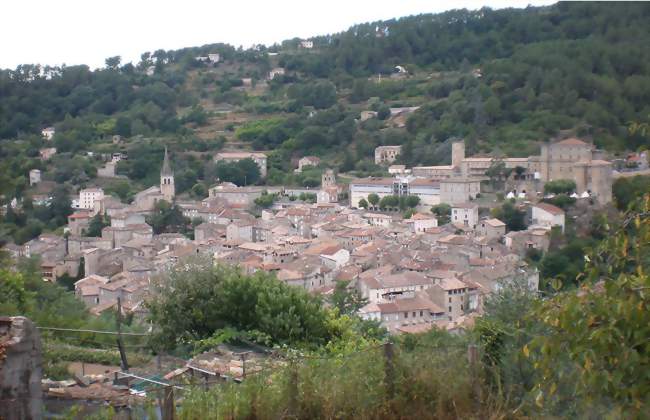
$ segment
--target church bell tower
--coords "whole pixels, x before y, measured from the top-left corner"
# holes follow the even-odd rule
[[[171,203],[175,197],[175,193],[174,176],[169,161],[167,148],[165,147],[164,159],[161,171],[160,180],[160,190],[165,200]]]

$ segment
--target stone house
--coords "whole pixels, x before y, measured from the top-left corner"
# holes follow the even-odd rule
[[[385,302],[381,302],[377,303],[373,302],[368,304],[359,310],[359,314],[362,319],[377,321],[391,332],[396,332],[400,327],[416,325],[422,325],[427,327],[425,330],[433,326],[434,322],[444,319],[445,312],[440,306],[435,304],[424,292],[414,292],[404,297]]]
[[[490,218],[481,220],[477,226],[476,231],[478,235],[487,237],[489,239],[499,239],[505,235],[506,231],[506,226],[503,222],[498,219],[494,218]]]

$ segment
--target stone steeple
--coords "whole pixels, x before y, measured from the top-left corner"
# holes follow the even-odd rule
[[[168,176],[173,176],[173,172],[170,165],[168,155],[168,151],[166,146],[165,150],[163,163],[161,171],[161,177]]]
[[[169,160],[167,148],[165,146],[165,151],[163,163],[161,171],[160,182],[160,189],[163,196],[165,200],[171,203],[173,201],[175,194],[174,176]]]

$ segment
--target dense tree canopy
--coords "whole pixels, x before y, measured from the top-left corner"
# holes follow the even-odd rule
[[[244,275],[238,268],[226,266],[213,267],[201,261],[194,262],[178,267],[163,278],[157,288],[155,298],[150,305],[151,315],[161,344],[170,347],[189,341],[208,338],[220,330],[230,328],[240,331],[254,332],[268,344],[323,344],[332,337],[327,325],[328,314],[321,306],[320,300],[301,289],[288,286],[267,273],[258,272],[251,276]]]

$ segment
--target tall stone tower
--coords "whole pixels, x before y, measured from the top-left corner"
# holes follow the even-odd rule
[[[324,173],[322,174],[321,187],[323,189],[334,186],[336,185],[336,181],[334,171],[331,169],[326,169]]]
[[[160,189],[163,196],[165,200],[171,203],[175,196],[175,192],[174,177],[173,172],[170,165],[168,155],[167,148],[165,149],[164,159],[161,171],[160,182]]]
[[[451,166],[460,168],[465,157],[465,147],[464,140],[457,140],[452,142],[452,159]]]

